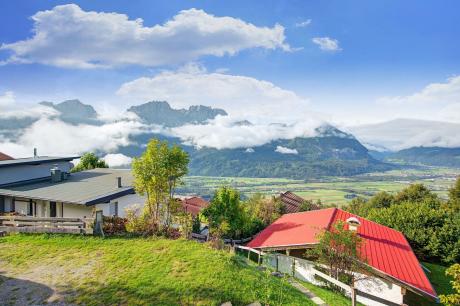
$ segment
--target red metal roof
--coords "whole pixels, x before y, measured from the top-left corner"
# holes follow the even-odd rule
[[[1,152],[0,153],[0,161],[8,160],[12,160],[15,159],[10,156]]]
[[[403,234],[395,230],[336,208],[325,209],[284,215],[258,234],[247,246],[254,248],[260,248],[315,244],[318,242],[317,234],[324,230],[329,230],[332,224],[340,220],[345,222],[349,217],[355,217],[362,223],[358,228],[358,233],[363,241],[361,253],[365,262],[376,270],[398,280],[431,296],[436,298],[436,293],[421,267],[409,244]]]

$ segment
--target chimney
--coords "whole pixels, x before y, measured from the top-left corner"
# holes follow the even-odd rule
[[[37,152],[37,148],[34,148],[34,158],[37,158],[38,156]]]
[[[54,184],[55,183],[62,181],[62,176],[61,171],[56,163],[53,168],[50,169],[51,173],[51,180]]]
[[[118,188],[122,188],[122,178],[121,177],[117,177],[117,184]]]
[[[361,222],[355,217],[351,217],[347,219],[346,222],[348,224],[349,228],[350,231],[354,231],[356,232],[361,224]]]

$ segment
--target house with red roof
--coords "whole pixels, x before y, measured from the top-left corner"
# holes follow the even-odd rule
[[[282,193],[281,192],[279,197],[285,208],[285,212],[288,213],[294,213],[299,212],[301,206],[305,199],[290,191],[285,191],[287,192]],[[312,210],[313,210],[321,208],[316,205],[313,205]]]
[[[13,160],[14,158],[4,153],[0,152],[0,161]]]
[[[182,208],[184,212],[190,213],[194,218],[198,216],[202,209],[206,208],[209,204],[209,202],[200,197],[196,196],[181,196],[183,197],[178,197],[178,199],[181,203]]]
[[[365,305],[403,305],[406,289],[417,294],[438,301],[437,295],[404,235],[398,231],[371,221],[337,208],[323,209],[297,213],[285,214],[258,234],[247,246],[251,248],[268,252],[281,252],[291,256],[302,257],[306,249],[313,248],[318,242],[318,234],[331,229],[336,222],[343,221],[346,229],[356,231],[362,240],[362,248],[360,253],[363,258],[363,263],[369,267],[367,279],[357,283],[356,288],[371,295],[381,297],[389,303],[366,302]],[[373,285],[368,284],[372,279]]]

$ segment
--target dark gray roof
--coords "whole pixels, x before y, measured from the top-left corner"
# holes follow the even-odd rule
[[[57,183],[52,183],[51,178],[48,180],[19,186],[0,188],[0,195],[4,195],[32,199],[89,205],[103,203],[123,195],[129,194],[134,192],[132,185],[133,179],[130,170],[100,169],[95,169],[84,171],[71,174],[68,179]],[[118,189],[117,181],[117,177],[122,177],[122,187]]]
[[[39,156],[41,157],[39,157],[22,158],[18,159],[6,160],[0,161],[0,167],[6,167],[20,165],[31,165],[38,164],[46,162],[52,162],[71,161],[80,158],[80,156],[58,157]]]

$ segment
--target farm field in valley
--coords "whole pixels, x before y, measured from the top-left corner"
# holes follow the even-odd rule
[[[268,195],[274,195],[289,190],[307,199],[319,200],[328,205],[342,206],[358,195],[367,198],[380,191],[395,193],[413,183],[423,183],[442,198],[447,197],[448,190],[454,182],[456,177],[460,174],[460,169],[425,167],[418,169],[392,170],[393,171],[371,173],[347,177],[325,177],[320,179],[300,180],[277,178],[254,178],[232,177],[204,177],[194,176],[185,178],[185,186],[180,188],[180,192],[201,195],[209,198],[215,189],[225,184],[237,188],[245,197],[258,192]]]

